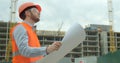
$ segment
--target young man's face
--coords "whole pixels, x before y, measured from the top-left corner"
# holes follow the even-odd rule
[[[34,22],[35,20],[35,23],[39,21],[40,19],[40,15],[39,11],[35,8],[31,8],[30,11],[30,17]]]

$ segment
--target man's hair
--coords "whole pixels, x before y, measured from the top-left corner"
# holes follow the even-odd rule
[[[31,6],[29,7],[24,10],[23,9],[23,13],[22,11],[20,15],[21,19],[25,20],[26,17],[25,12],[26,11],[31,9],[32,8],[37,8],[35,6]]]

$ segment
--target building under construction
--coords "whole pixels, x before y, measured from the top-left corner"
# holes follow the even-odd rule
[[[74,59],[77,58],[92,56],[94,56],[98,57],[102,55],[107,54],[110,50],[110,37],[109,30],[110,26],[108,25],[100,25],[92,24],[90,25],[85,28],[86,34],[86,38],[83,43],[80,44],[65,56],[65,57],[70,58],[71,58],[74,63]],[[8,56],[6,56],[7,47],[9,40],[9,27],[10,25],[9,24],[11,23],[7,22],[0,21],[0,63],[6,60],[4,59],[7,57],[12,58],[12,54],[11,54]],[[37,30],[36,32],[40,41],[42,46],[46,46],[51,44],[55,41],[61,41],[65,34],[65,32],[61,31],[53,31],[39,30],[41,31]],[[115,47],[118,49],[120,49],[120,33],[118,32],[114,32],[115,43]]]

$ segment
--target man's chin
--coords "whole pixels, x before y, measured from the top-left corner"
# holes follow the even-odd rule
[[[41,20],[39,19],[36,19],[34,20],[36,24],[38,22]]]

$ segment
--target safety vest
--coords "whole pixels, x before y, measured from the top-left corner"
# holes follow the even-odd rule
[[[43,58],[43,56],[31,57],[26,57],[20,54],[18,48],[16,44],[16,42],[12,35],[13,35],[13,32],[15,28],[17,25],[15,27],[13,27],[10,33],[12,44],[12,48],[13,58],[12,63],[34,63]],[[28,45],[31,47],[40,47],[40,44],[38,38],[36,34],[33,30],[31,26],[23,22],[18,24],[19,26],[19,24],[23,24],[21,25],[26,29],[28,36]]]

